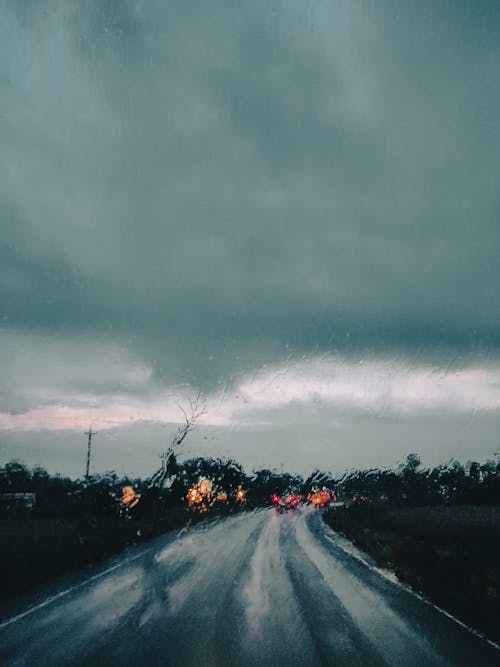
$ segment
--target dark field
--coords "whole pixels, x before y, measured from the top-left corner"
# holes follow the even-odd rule
[[[326,523],[350,539],[361,549],[369,553],[380,566],[393,570],[398,578],[468,624],[495,641],[500,642],[500,507],[454,506],[399,508],[368,505],[328,510],[323,514]]]
[[[186,524],[189,518],[184,510],[172,511],[168,521],[163,521],[160,525],[146,521],[124,521],[117,517],[53,517],[17,516],[0,518],[0,553],[2,565],[0,576],[0,603],[6,603],[59,576],[79,571],[85,567],[94,565],[111,555],[163,532]]]

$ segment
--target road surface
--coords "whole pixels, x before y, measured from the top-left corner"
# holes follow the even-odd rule
[[[345,551],[344,542],[322,523],[320,512],[305,509],[282,515],[273,510],[242,514],[169,535],[125,556],[86,581],[53,595],[37,606],[0,623],[0,664],[18,666],[98,665],[143,666],[286,666],[419,666],[442,665],[459,666],[500,665],[500,651]]]

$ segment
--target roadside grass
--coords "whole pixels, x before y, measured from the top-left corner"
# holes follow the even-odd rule
[[[162,533],[185,525],[192,519],[183,508],[176,508],[160,523],[146,520],[125,520],[118,517],[89,516],[81,517],[39,517],[31,515],[6,517],[0,518],[0,554],[2,565],[0,572],[0,602],[6,603],[40,585],[59,577],[96,564],[108,557]]]
[[[500,507],[452,506],[419,507],[415,508],[378,505],[368,505],[325,510],[323,518],[329,526],[349,539],[361,549],[372,556],[378,565],[394,571],[399,579],[457,617],[495,641],[500,642]]]
[[[158,519],[146,513],[129,519],[117,516],[107,516],[87,514],[80,517],[51,517],[22,514],[0,517],[0,611],[16,603],[19,599],[37,592],[37,588],[68,575],[73,576],[100,563],[110,556],[114,556],[134,546],[173,530],[231,514],[231,510],[201,513],[190,512],[185,506],[173,506]]]

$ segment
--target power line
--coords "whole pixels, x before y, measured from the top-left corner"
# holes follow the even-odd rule
[[[90,468],[91,450],[92,440],[92,436],[97,434],[97,432],[92,431],[92,427],[90,427],[88,432],[83,433],[88,436],[87,458],[86,463],[86,469],[85,480],[88,481],[89,477]]]

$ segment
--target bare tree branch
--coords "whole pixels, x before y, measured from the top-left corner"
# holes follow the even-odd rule
[[[175,459],[176,452],[190,432],[194,430],[198,427],[197,422],[207,412],[206,407],[206,401],[202,399],[200,393],[194,399],[190,399],[189,413],[180,404],[179,407],[184,416],[184,423],[180,425],[172,438],[171,443],[167,450],[161,454],[161,464],[159,469],[149,478],[147,488],[149,489],[154,487],[161,488],[165,485],[166,480],[170,477],[170,465]]]

